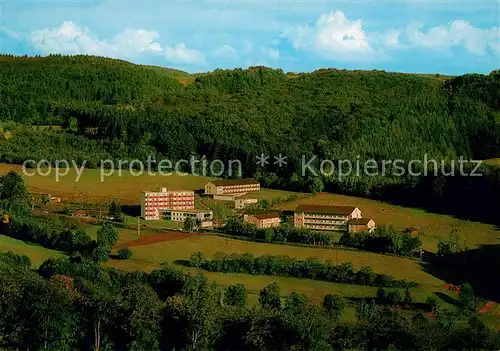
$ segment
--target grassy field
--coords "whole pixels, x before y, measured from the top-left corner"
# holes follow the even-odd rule
[[[202,272],[210,279],[216,281],[223,287],[240,282],[246,285],[248,290],[252,294],[257,295],[264,286],[275,281],[279,282],[281,288],[284,295],[288,295],[293,291],[304,293],[314,300],[319,302],[327,293],[334,293],[347,297],[375,297],[377,288],[373,287],[331,283],[304,279],[264,276],[255,276],[243,274],[207,272],[176,263],[189,260],[191,253],[201,251],[208,257],[212,257],[216,252],[221,251],[228,253],[239,253],[250,252],[256,256],[268,254],[273,255],[286,255],[300,259],[315,257],[322,261],[331,260],[336,263],[351,262],[357,270],[364,265],[372,267],[376,272],[392,275],[395,279],[407,279],[415,281],[423,286],[414,289],[413,293],[416,300],[423,302],[436,291],[448,293],[443,287],[444,282],[423,271],[419,264],[415,261],[407,259],[371,253],[343,250],[335,250],[316,248],[309,248],[249,242],[224,238],[212,235],[205,235],[196,237],[131,248],[133,254],[132,259],[127,261],[111,260],[110,265],[123,270],[142,270],[149,271],[160,268],[162,264],[173,264],[184,270],[194,273]],[[443,302],[444,307],[452,308],[447,304]]]
[[[119,234],[119,238],[117,244],[121,244],[136,240],[138,239],[138,231],[134,229],[121,228],[117,228]],[[92,239],[96,240],[98,230],[102,227],[99,225],[93,225],[85,228],[85,229]],[[154,235],[158,235],[159,233],[146,228],[141,228],[140,235],[143,236]]]
[[[41,192],[47,192],[54,196],[62,197],[65,202],[107,203],[113,199],[117,199],[123,204],[139,204],[141,191],[146,190],[155,191],[162,187],[175,189],[199,190],[204,188],[205,183],[213,178],[198,176],[173,174],[169,176],[153,175],[148,175],[146,171],[142,176],[134,176],[127,170],[115,171],[113,175],[106,177],[101,183],[101,174],[99,169],[84,169],[80,178],[76,181],[78,175],[74,168],[70,169],[67,175],[62,176],[56,182],[55,171],[46,176],[25,176],[20,165],[0,164],[0,175],[12,170],[21,174],[32,191]],[[249,197],[269,200],[288,197],[296,193],[287,191],[268,189],[262,189],[262,191],[253,194]],[[61,169],[61,173],[66,171]]]
[[[148,227],[168,229],[182,229],[185,223],[181,222],[176,222],[168,220],[147,220],[141,219],[140,222],[143,225],[147,225]],[[130,216],[128,215],[124,215],[124,221],[126,224],[137,225],[137,217]]]
[[[153,176],[146,173],[140,176],[132,176],[129,171],[122,170],[120,177],[117,169],[113,175],[106,177],[101,183],[101,175],[99,169],[84,169],[78,181],[76,183],[77,173],[74,168],[70,169],[68,174],[60,177],[59,181],[56,181],[54,168],[49,176],[27,176],[22,173],[22,167],[18,165],[4,164],[0,164],[0,174],[4,174],[11,170],[17,171],[21,174],[32,191],[47,192],[54,196],[59,196],[69,202],[89,202],[93,203],[104,202],[108,202],[112,199],[117,199],[123,204],[138,204],[140,201],[140,195],[142,190],[149,190],[153,191],[163,187],[175,189],[181,189],[196,190],[204,188],[204,184],[211,178],[188,175],[183,176],[174,174],[169,176],[163,176],[159,175]]]
[[[366,252],[347,250],[312,248],[251,242],[221,237],[214,235],[204,235],[195,237],[144,246],[132,247],[133,260],[155,264],[160,264],[164,262],[172,262],[180,260],[189,260],[191,253],[201,251],[208,257],[212,257],[218,251],[229,253],[241,253],[250,252],[256,256],[265,255],[286,255],[300,259],[315,257],[322,261],[330,260],[341,263],[350,261],[356,269],[364,265],[372,267],[377,272],[391,275],[397,279],[410,279],[422,284],[431,285],[435,287],[443,286],[443,282],[424,272],[416,261],[397,257]]]
[[[486,164],[492,165],[496,165],[500,166],[500,158],[493,158],[495,159],[490,159],[482,161]]]
[[[136,270],[150,271],[161,268],[164,264],[173,265],[192,274],[202,273],[209,279],[217,282],[222,288],[239,283],[244,283],[248,291],[250,304],[257,304],[259,292],[265,286],[273,282],[278,282],[284,297],[295,291],[306,294],[314,301],[320,302],[325,295],[331,293],[350,298],[374,298],[377,291],[376,287],[340,284],[304,279],[268,276],[254,276],[245,274],[209,272],[183,265],[179,262],[188,260],[192,252],[203,251],[207,257],[212,257],[218,251],[229,253],[237,253],[250,252],[256,256],[268,254],[273,255],[286,255],[300,259],[315,257],[322,261],[331,260],[338,263],[351,262],[356,269],[364,265],[370,266],[377,272],[391,275],[397,279],[410,279],[422,285],[412,290],[413,301],[424,303],[428,297],[436,297],[436,292],[446,295],[450,298],[446,300],[438,298],[442,310],[456,311],[456,306],[448,302],[454,300],[458,302],[458,296],[444,288],[445,282],[424,271],[418,262],[403,258],[364,252],[341,250],[335,250],[315,248],[309,248],[249,242],[224,238],[212,235],[205,235],[174,241],[170,241],[145,246],[131,247],[133,255],[131,260],[109,260],[108,265],[127,271]],[[481,319],[491,327],[498,328],[500,323],[498,316],[500,307],[496,305],[488,314],[481,315]],[[350,306],[344,318],[354,318],[354,306]]]
[[[348,205],[358,206],[361,210],[364,218],[373,218],[377,225],[392,225],[396,228],[401,229],[412,226],[418,228],[425,249],[431,251],[436,251],[439,239],[447,235],[453,230],[457,230],[467,246],[472,247],[482,244],[500,244],[500,231],[492,225],[462,220],[449,216],[430,213],[422,210],[397,206],[382,202],[366,199],[335,194],[322,194],[275,206],[275,208],[292,210],[299,204]]]
[[[412,226],[419,228],[425,250],[436,251],[438,241],[453,230],[458,231],[467,246],[472,247],[481,244],[500,244],[500,232],[494,226],[485,224],[457,219],[449,216],[430,213],[421,210],[396,206],[386,203],[361,198],[333,194],[308,196],[301,199],[275,206],[280,209],[294,209],[298,204],[303,203],[346,205],[359,206],[363,213],[363,217],[372,217],[378,225],[391,225],[401,229]],[[128,171],[123,171],[120,177],[117,172],[101,182],[99,169],[85,169],[79,181],[75,183],[76,173],[74,169],[57,182],[54,174],[45,177],[41,176],[25,177],[27,183],[32,190],[37,191],[49,192],[70,202],[109,202],[112,198],[117,199],[124,204],[138,204],[141,190],[153,190],[163,186],[172,188],[197,189],[202,189],[209,178],[188,175],[154,176],[144,175],[137,177],[132,176]],[[264,189],[261,192],[247,195],[261,199],[287,198],[295,193],[287,191]],[[0,164],[0,174],[5,173],[10,170],[21,171],[21,166],[16,165]],[[200,207],[211,207],[207,201],[206,206]]]
[[[201,236],[144,246],[132,247],[133,256],[131,260],[109,260],[106,265],[127,271],[140,270],[148,272],[160,268],[165,264],[174,265],[181,269],[194,274],[202,272],[209,279],[217,282],[222,288],[239,283],[245,284],[249,293],[249,305],[258,304],[258,296],[261,289],[272,282],[278,282],[284,297],[295,291],[305,294],[318,303],[327,294],[332,293],[349,298],[372,298],[376,296],[377,287],[373,287],[331,283],[306,279],[265,276],[254,276],[245,274],[208,272],[182,265],[178,262],[188,260],[192,252],[202,251],[210,258],[218,251],[231,252],[252,252],[255,256],[264,254],[279,255],[287,255],[301,259],[316,257],[322,261],[330,259],[336,262],[352,262],[355,269],[367,264],[379,273],[389,274],[398,279],[407,278],[423,285],[412,290],[412,295],[415,301],[422,302],[437,292],[445,294],[452,298],[457,297],[443,288],[444,282],[423,271],[417,262],[408,259],[354,251],[307,248],[248,242],[224,238],[212,235]],[[59,252],[28,244],[21,241],[0,235],[0,251],[11,251],[29,256],[34,266],[38,267],[47,258],[63,256]],[[129,229],[120,229],[119,244],[132,241],[137,239],[137,232]],[[481,317],[487,324],[494,327],[498,326],[498,305],[494,310]],[[354,318],[354,306],[350,305],[344,317],[345,319]],[[452,311],[456,307],[440,299],[441,308]],[[88,231],[94,239],[99,226],[87,227]],[[145,230],[141,235],[149,235],[158,233]]]
[[[20,240],[14,239],[4,235],[0,235],[0,251],[5,252],[10,251],[17,254],[24,254],[30,258],[33,266],[37,267],[46,260],[53,257],[59,257],[64,255],[57,251],[44,248],[40,246],[31,245],[24,242]]]

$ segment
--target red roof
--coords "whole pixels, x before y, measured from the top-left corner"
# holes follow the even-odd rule
[[[357,207],[355,206],[341,206],[319,205],[300,205],[296,207],[295,212],[305,212],[322,213],[337,214],[348,215],[352,214]]]

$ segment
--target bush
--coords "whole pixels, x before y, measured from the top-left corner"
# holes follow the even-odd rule
[[[333,318],[333,319],[338,320],[341,316],[346,306],[346,303],[344,299],[340,296],[335,295],[331,294],[329,294],[324,297],[322,304],[323,308],[327,314]]]
[[[203,252],[194,252],[196,253],[192,253],[190,259],[190,266],[193,267],[199,268],[203,266],[205,264],[206,260]]]
[[[110,249],[115,245],[118,240],[118,233],[117,229],[113,226],[114,225],[106,221],[98,231],[97,234],[97,242],[99,246],[101,246],[106,247]]]
[[[459,298],[461,303],[464,308],[465,309],[473,312],[477,310],[478,302],[478,300],[471,285],[467,283],[461,285]]]
[[[429,297],[426,299],[426,303],[428,311],[435,313],[438,313],[439,311],[439,303],[436,297]]]
[[[228,234],[245,237],[254,240],[264,241],[270,243],[274,242],[285,243],[313,244],[328,245],[331,243],[329,234],[313,232],[305,228],[296,228],[289,224],[271,228],[257,228],[253,225],[244,222],[238,218],[230,218],[223,229]]]
[[[102,246],[98,246],[93,250],[92,255],[92,259],[96,262],[104,262],[108,261],[110,252],[110,250],[108,247]]]
[[[0,251],[0,260],[1,260],[14,266],[18,266],[31,267],[31,261],[29,257],[25,255],[20,255],[9,251],[4,253]]]
[[[310,258],[306,260],[299,260],[285,256],[274,256],[268,255],[257,257],[253,257],[250,253],[228,255],[222,252],[217,252],[212,260],[207,260],[201,252],[191,254],[190,263],[191,266],[214,272],[237,273],[245,273],[255,275],[266,275],[304,278],[339,283],[400,288],[414,287],[418,285],[416,283],[404,280],[396,280],[389,276],[377,274],[367,267],[363,267],[360,271],[356,272],[353,268],[351,263],[347,262],[338,266],[329,261],[325,262],[321,262],[314,258]]]
[[[390,253],[402,256],[410,256],[421,247],[422,243],[418,237],[413,237],[408,233],[404,233],[391,227],[377,227],[372,233],[368,232],[365,232],[354,234],[347,233],[343,234],[339,241],[339,244],[374,252],[385,253]]]
[[[242,307],[246,306],[247,298],[247,292],[246,288],[244,284],[238,283],[239,284],[229,286],[225,291],[224,296],[224,303],[227,305]]]
[[[273,283],[265,287],[260,291],[259,300],[260,305],[264,308],[270,308],[277,309],[281,308],[281,298],[280,300],[281,291],[278,284],[274,281]]]
[[[120,259],[127,259],[131,258],[132,254],[132,251],[128,248],[122,248],[118,250],[117,254],[117,258]]]

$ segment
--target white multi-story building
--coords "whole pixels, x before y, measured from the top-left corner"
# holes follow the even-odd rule
[[[362,218],[361,210],[357,207],[353,206],[339,206],[317,205],[299,205],[294,212],[294,226],[301,228],[308,228],[312,230],[334,231],[345,232],[349,232],[349,222],[352,220],[357,220]]]
[[[238,196],[243,195],[247,193],[260,191],[260,184],[257,180],[253,179],[228,179],[224,180],[218,180],[209,182],[205,184],[205,194],[214,195],[233,195]]]
[[[168,190],[167,188],[163,188],[158,192],[143,191],[141,198],[141,217],[147,220],[155,220],[160,219],[165,216],[164,212],[168,210],[192,210],[195,208],[194,191],[186,190]]]

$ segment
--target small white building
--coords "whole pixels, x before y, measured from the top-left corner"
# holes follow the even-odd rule
[[[198,219],[202,221],[202,223],[206,221],[213,221],[213,212],[209,210],[202,210],[190,209],[188,210],[166,210],[163,212],[165,220],[170,220],[176,222],[184,222],[187,217],[191,217],[195,219]]]

